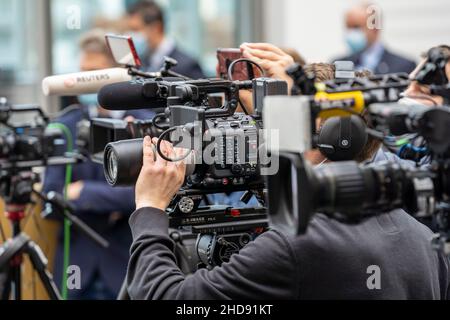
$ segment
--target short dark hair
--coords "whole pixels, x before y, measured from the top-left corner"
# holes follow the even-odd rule
[[[157,22],[161,23],[163,30],[165,25],[165,20],[163,11],[159,5],[155,1],[151,0],[140,0],[129,6],[127,10],[128,15],[136,15],[136,14],[140,15],[145,25],[149,25],[153,24]]]

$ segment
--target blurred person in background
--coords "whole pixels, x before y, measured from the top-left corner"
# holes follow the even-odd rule
[[[102,248],[82,234],[72,231],[70,253],[70,264],[79,266],[81,270],[81,290],[69,290],[69,299],[116,299],[125,275],[131,241],[131,236],[127,223],[129,216],[134,211],[134,188],[113,188],[108,185],[105,179],[102,166],[89,160],[85,162],[74,165],[72,181],[68,187],[68,198],[74,206],[78,216],[108,241],[110,245],[108,249]],[[110,112],[100,107],[97,102],[97,94],[78,96],[79,103],[66,109],[55,122],[62,123],[70,129],[74,140],[77,136],[77,125],[80,121],[95,118],[113,118],[122,119],[129,116],[139,119],[147,119],[153,117],[153,113],[146,111],[122,112]],[[81,57],[80,66],[80,71],[90,71],[114,67],[116,66],[108,49],[104,36],[108,32],[98,29],[87,33],[80,42]],[[65,177],[65,166],[57,166],[46,169],[44,183],[44,192],[50,191],[63,192]],[[56,283],[60,285],[63,272],[63,244],[61,240],[57,249],[54,272]]]
[[[128,8],[128,25],[130,30],[134,33],[133,38],[139,55],[142,61],[144,71],[149,72],[157,72],[164,66],[164,57],[167,56],[177,60],[178,65],[172,69],[174,71],[185,76],[195,79],[204,78],[203,72],[198,62],[178,48],[174,40],[170,39],[165,33],[165,24],[164,13],[158,4],[151,0],[140,0]]]
[[[432,95],[428,86],[420,84],[418,81],[413,81],[408,88],[404,93],[404,98],[400,101],[405,104],[421,104],[429,106],[438,106],[444,104],[444,99],[440,96]],[[410,78],[415,79],[419,72],[427,62],[429,53],[432,50],[440,50],[448,57],[448,61],[445,66],[445,70],[446,82],[448,85],[450,78],[450,46],[446,45],[441,45],[431,48],[424,56],[421,62],[413,72],[411,73]]]
[[[346,43],[350,51],[350,55],[334,60],[337,61],[353,61],[357,69],[365,69],[369,70],[375,74],[382,74],[403,72],[408,73],[412,72],[416,66],[415,62],[392,52],[386,48],[385,44],[381,41],[381,21],[374,21],[374,19],[381,19],[381,14],[376,11],[378,7],[366,3],[355,6],[348,10],[345,16],[346,32],[345,37]]]

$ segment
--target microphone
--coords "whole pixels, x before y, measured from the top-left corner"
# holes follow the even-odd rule
[[[49,96],[53,95],[62,96],[75,96],[85,94],[97,93],[103,86],[114,83],[132,80],[132,76],[128,74],[128,69],[122,68],[113,68],[108,69],[84,72],[53,76],[43,79],[42,84],[42,88],[44,95]]]
[[[98,96],[99,105],[108,110],[122,110],[145,109],[154,109],[165,108],[167,105],[167,96],[165,99],[161,93],[160,86],[157,81],[149,80],[138,80],[134,81],[123,82],[106,85],[99,91]]]

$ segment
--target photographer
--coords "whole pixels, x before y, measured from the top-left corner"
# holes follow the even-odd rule
[[[433,106],[440,106],[444,104],[443,98],[439,96],[431,94],[428,86],[420,84],[418,81],[413,81],[405,92],[404,97],[401,102],[405,104],[421,104],[432,107]],[[427,53],[422,61],[415,70],[411,73],[410,78],[415,79],[421,69],[427,61]],[[441,45],[430,49],[428,53],[436,49],[441,50],[445,54],[450,57],[450,46],[445,45]],[[450,59],[445,68],[445,72],[447,83],[449,82],[450,76]]]
[[[289,236],[276,230],[268,231],[246,246],[227,263],[210,271],[203,269],[186,277],[178,267],[173,253],[174,244],[168,234],[168,218],[164,211],[183,182],[185,174],[185,164],[169,163],[155,154],[154,147],[158,140],[144,139],[144,164],[136,186],[136,211],[130,218],[133,242],[127,277],[128,292],[132,299],[369,299],[449,299],[450,277],[448,260],[444,255],[432,250],[429,241],[432,236],[431,231],[401,210],[374,217],[355,225],[343,224],[318,213],[313,219],[306,234],[299,236]],[[174,150],[169,143],[162,143],[162,152],[171,158],[178,155],[178,150]],[[371,285],[371,271],[375,267],[379,272],[379,281]]]
[[[134,188],[111,188],[105,180],[102,166],[89,160],[85,162],[74,166],[72,180],[68,187],[68,198],[75,207],[76,214],[90,226],[111,243],[109,249],[103,249],[83,235],[72,231],[70,254],[70,263],[79,267],[82,273],[81,282],[81,290],[69,290],[69,299],[115,299],[120,289],[125,273],[131,236],[127,224],[127,220],[134,208]],[[70,129],[73,137],[77,137],[77,125],[80,121],[100,117],[108,117],[121,118],[129,116],[140,119],[147,119],[153,116],[153,112],[110,112],[97,105],[97,94],[78,96],[80,104],[74,105],[65,110],[56,121],[65,125]],[[105,31],[99,30],[93,30],[85,35],[80,42],[81,55],[80,66],[81,71],[90,71],[116,67],[107,47],[104,37]],[[62,193],[65,179],[65,168],[61,166],[53,166],[46,169],[44,184],[44,190]],[[61,283],[61,278],[63,271],[63,245],[61,240],[58,246],[55,262],[55,273],[57,284]]]

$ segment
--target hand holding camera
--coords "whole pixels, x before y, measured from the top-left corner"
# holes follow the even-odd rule
[[[186,166],[184,162],[169,162],[161,158],[156,151],[156,145],[159,139],[146,137],[143,143],[144,147],[143,166],[138,180],[136,186],[136,210],[146,207],[150,207],[159,209],[163,211],[168,207],[173,197],[181,187],[185,178]],[[183,150],[179,148],[174,148],[170,143],[163,141],[161,145],[161,150],[166,157],[177,158],[183,154]]]

